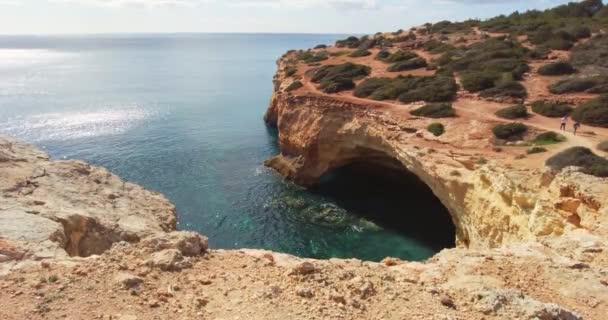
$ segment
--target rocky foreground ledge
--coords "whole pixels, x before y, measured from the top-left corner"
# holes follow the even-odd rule
[[[196,233],[175,231],[175,209],[162,195],[123,181],[106,170],[78,161],[55,161],[34,147],[6,138],[0,138],[0,304],[0,319],[374,319],[604,319],[608,311],[608,241],[585,230],[575,230],[559,237],[547,237],[540,241],[512,243],[495,249],[452,249],[443,251],[425,263],[409,262],[388,258],[380,263],[334,259],[324,261],[299,258],[283,254],[258,250],[208,250],[206,238]]]

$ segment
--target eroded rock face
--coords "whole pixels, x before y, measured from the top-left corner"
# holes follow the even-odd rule
[[[13,265],[25,260],[36,260],[74,256],[84,257],[101,253],[110,248],[113,243],[120,241],[133,242],[157,232],[168,232],[176,229],[175,207],[163,196],[122,180],[105,169],[92,166],[80,161],[60,161],[52,160],[44,153],[31,146],[8,138],[0,137],[0,253],[7,264]]]
[[[457,244],[468,247],[487,248],[523,240],[535,240],[542,236],[559,235],[578,229],[586,229],[598,234],[607,235],[608,209],[601,203],[608,195],[608,186],[603,179],[579,173],[575,170],[565,170],[558,173],[550,172],[537,163],[516,162],[498,152],[492,151],[489,124],[475,119],[456,119],[446,124],[448,131],[439,139],[425,131],[429,120],[410,116],[407,111],[412,106],[403,106],[403,111],[369,102],[359,102],[331,96],[312,93],[290,94],[279,90],[275,92],[265,117],[268,124],[278,128],[281,154],[267,161],[266,165],[273,168],[286,177],[303,186],[314,185],[322,175],[334,169],[356,161],[362,161],[386,165],[399,163],[426,183],[450,212],[457,231]]]

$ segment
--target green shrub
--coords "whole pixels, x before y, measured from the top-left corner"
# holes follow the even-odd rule
[[[544,132],[537,135],[532,142],[537,145],[545,145],[559,143],[565,141],[566,139],[565,137],[561,135],[551,131],[547,132]]]
[[[584,173],[600,177],[608,177],[608,160],[593,153],[590,149],[583,147],[572,147],[557,154],[547,160],[545,164],[555,170],[561,170],[566,167],[573,166],[580,167]]]
[[[477,92],[494,87],[494,83],[500,76],[495,73],[489,73],[479,71],[481,72],[467,72],[462,74],[461,79],[461,83],[464,89],[470,92]]]
[[[411,114],[415,116],[425,117],[430,118],[441,118],[456,117],[455,110],[453,109],[451,104],[441,103],[434,103],[432,104],[428,104],[424,106],[412,111]]]
[[[417,69],[428,66],[427,65],[427,63],[425,59],[418,57],[419,58],[414,58],[406,61],[398,62],[392,65],[387,68],[387,71],[392,72],[397,72]]]
[[[309,50],[310,51],[302,51],[298,52],[296,56],[297,60],[302,61],[306,63],[313,63],[323,61],[328,59],[328,53],[324,51],[316,53]]]
[[[386,50],[379,51],[375,58],[377,60],[383,61],[389,57],[391,56],[391,54],[390,52]]]
[[[355,86],[353,80],[362,78],[370,74],[371,69],[367,66],[350,63],[350,62],[338,65],[326,65],[316,69],[311,70],[311,81],[315,83],[319,83],[322,90],[327,93],[333,93],[341,91],[353,89]]]
[[[598,149],[604,152],[608,152],[608,141],[604,141],[600,143],[597,146]]]
[[[523,105],[515,105],[513,106],[504,108],[497,111],[496,114],[499,117],[506,119],[513,119],[526,118],[529,116],[527,110],[527,108]]]
[[[588,66],[592,66],[604,68],[608,68],[608,36],[604,35],[600,35],[592,38],[586,43],[578,45],[574,48],[573,48],[570,61],[575,67],[580,68]]]
[[[303,85],[300,81],[299,81],[297,80],[293,82],[286,88],[285,89],[286,92],[290,92],[298,89],[304,86]]]
[[[575,69],[569,62],[563,61],[551,63],[541,66],[537,72],[542,75],[553,76],[571,74],[577,71]]]
[[[549,87],[550,92],[554,94],[575,93],[581,92],[598,93],[608,93],[607,88],[608,81],[608,77],[604,76],[594,76],[596,77],[578,78],[571,78],[560,81],[550,86]]]
[[[324,80],[320,82],[320,88],[326,93],[335,93],[354,89],[356,85],[355,84],[352,79],[342,78],[338,78],[331,80]]]
[[[608,128],[608,95],[603,95],[588,101],[582,104],[576,108],[572,114],[573,119],[587,125]]]
[[[332,52],[331,51],[330,56],[335,57],[343,56],[348,55],[352,52],[348,50],[341,50],[339,51]]]
[[[499,124],[493,128],[493,133],[497,138],[505,140],[520,140],[522,136],[526,133],[528,129],[527,126],[521,123],[509,123],[505,124]]]
[[[372,54],[371,52],[365,49],[358,49],[349,54],[349,57],[353,57],[354,58],[359,57],[363,57],[368,56]]]
[[[502,97],[521,98],[519,99],[527,97],[527,92],[524,86],[520,83],[516,81],[506,81],[502,82],[499,82],[499,84],[492,88],[487,89],[480,92],[480,96],[487,98],[491,97],[498,98]]]
[[[289,77],[293,76],[297,71],[297,68],[294,66],[287,66],[284,71],[286,76]]]
[[[347,47],[348,48],[354,49],[358,48],[361,44],[361,42],[358,38],[354,36],[351,36],[345,39],[336,41],[336,47],[341,48]]]
[[[314,49],[326,49],[327,47],[328,46],[324,44],[320,44],[316,46],[315,45]]]
[[[439,136],[443,135],[445,131],[445,128],[443,124],[439,123],[431,123],[427,128],[427,130],[433,134],[433,135],[438,137]]]
[[[543,147],[534,147],[528,150],[527,149],[527,154],[534,154],[543,153],[549,151],[545,148]]]
[[[398,99],[404,103],[408,103],[417,101],[436,102],[444,102],[453,100],[457,94],[458,87],[454,79],[450,77],[442,76],[419,77],[417,76],[408,75],[392,78],[370,78],[365,80],[357,86],[354,92],[355,96],[364,98],[369,97],[375,100],[387,100]]]
[[[540,100],[532,103],[532,111],[543,116],[556,118],[557,117],[562,117],[568,115],[572,112],[573,108],[569,105],[551,101]]]
[[[451,45],[437,40],[428,40],[424,45],[424,50],[425,50],[433,54],[437,54],[446,52],[454,49],[455,48]]]
[[[393,53],[391,55],[391,53],[387,51],[380,51],[376,57],[377,61],[378,60],[389,63],[393,63],[407,61],[415,58],[419,58],[419,56],[415,53],[410,51],[400,50]]]

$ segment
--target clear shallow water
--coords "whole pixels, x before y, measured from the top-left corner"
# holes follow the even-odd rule
[[[276,132],[265,127],[262,118],[270,97],[276,58],[289,49],[307,48],[320,43],[332,43],[342,35],[246,35],[192,34],[188,35],[140,35],[77,37],[40,37],[0,36],[0,133],[16,136],[39,146],[56,158],[78,158],[106,167],[126,179],[164,193],[178,208],[179,228],[199,231],[209,237],[212,247],[231,248],[249,247],[270,249],[311,257],[354,257],[377,260],[389,255],[412,259],[423,259],[433,254],[444,242],[414,235],[409,237],[379,227],[364,218],[387,212],[387,206],[411,226],[428,217],[432,220],[434,208],[426,207],[394,210],[399,203],[383,199],[361,203],[349,201],[349,189],[363,188],[358,192],[378,188],[348,174],[336,174],[316,190],[307,191],[285,182],[274,173],[262,166],[264,160],[277,153]],[[330,186],[339,186],[349,180],[346,192],[335,194]],[[391,221],[376,221],[386,225],[393,225]]]

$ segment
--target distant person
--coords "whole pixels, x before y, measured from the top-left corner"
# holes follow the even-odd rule
[[[565,116],[561,118],[560,123],[560,130],[565,131],[566,129],[567,119],[568,121],[568,116]]]
[[[574,125],[573,126],[574,130],[574,134],[575,136],[577,132],[581,125],[582,124],[578,121],[575,121]]]

